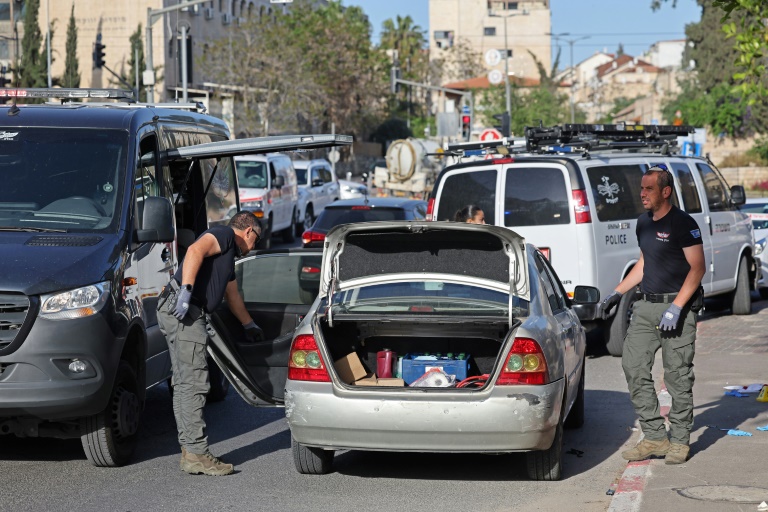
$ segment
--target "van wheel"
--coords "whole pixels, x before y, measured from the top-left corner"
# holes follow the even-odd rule
[[[115,467],[124,465],[130,460],[136,444],[141,415],[142,405],[138,392],[138,383],[134,370],[127,362],[121,360],[118,367],[117,374],[109,402],[103,411],[95,415],[80,419],[81,442],[86,456],[91,463],[98,467]]]
[[[570,429],[579,428],[583,426],[585,417],[585,401],[584,397],[585,391],[585,361],[582,361],[582,367],[581,376],[576,398],[565,420],[564,425],[565,428]]]
[[[749,284],[749,280],[746,257],[742,257],[740,261],[736,283],[736,288],[733,293],[732,298],[732,303],[731,307],[733,315],[746,315],[751,313],[751,298]]]
[[[561,416],[558,422],[552,445],[549,449],[526,452],[527,471],[529,476],[532,480],[543,481],[556,481],[562,479],[562,458],[563,436],[563,418],[565,403],[561,412]]]
[[[283,242],[288,243],[293,243],[295,240],[295,226],[298,221],[298,212],[295,207],[291,215],[291,220],[290,224],[282,233],[282,238]]]
[[[218,402],[223,401],[226,397],[230,387],[230,383],[215,361],[210,356],[207,360],[208,364],[210,388],[207,398],[207,402]]]
[[[267,220],[267,224],[262,230],[262,235],[260,240],[258,244],[258,249],[271,249],[272,225],[272,221],[271,217]]]
[[[297,222],[296,227],[296,236],[298,237],[302,236],[304,232],[310,230],[314,222],[313,217],[313,211],[311,205],[308,205],[304,214],[303,220],[301,222]]]
[[[301,474],[326,474],[330,472],[332,465],[334,455],[334,451],[311,447],[308,447],[297,442],[292,437],[291,442],[294,461],[297,471]]]
[[[606,347],[610,355],[615,356],[622,356],[624,339],[628,329],[632,313],[632,307],[636,299],[636,294],[632,291],[624,294],[621,299],[617,307],[616,313],[604,323],[603,329],[606,336]]]

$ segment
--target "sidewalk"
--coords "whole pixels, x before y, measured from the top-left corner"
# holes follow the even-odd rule
[[[755,393],[743,398],[725,395],[724,385],[768,384],[768,301],[753,302],[753,314],[748,316],[734,316],[717,311],[705,312],[699,322],[695,360],[694,411],[694,428],[691,439],[691,453],[689,461],[680,466],[667,466],[661,458],[629,464],[617,488],[609,509],[614,512],[671,510],[705,512],[756,511],[761,500],[768,502],[768,431],[758,431],[755,427],[768,425],[768,402],[757,402]],[[659,351],[654,368],[654,373],[663,413],[668,412],[669,396],[663,388],[661,356]],[[752,437],[735,437],[720,429],[738,429],[751,433]],[[632,447],[639,439],[639,429],[622,450]]]

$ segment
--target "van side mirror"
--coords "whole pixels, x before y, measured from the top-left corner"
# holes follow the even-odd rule
[[[175,231],[173,225],[173,207],[169,199],[162,197],[146,197],[143,201],[142,229],[136,230],[136,241],[140,243],[159,243],[172,242],[175,237]]]
[[[746,194],[743,185],[733,185],[730,190],[731,196],[731,200],[733,204],[738,206],[742,205],[746,203]]]
[[[276,189],[282,188],[285,184],[285,178],[279,175],[274,177],[272,184],[272,188],[278,188]]]

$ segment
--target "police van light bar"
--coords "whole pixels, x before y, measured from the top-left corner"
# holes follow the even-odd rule
[[[84,98],[117,99],[121,99],[134,100],[134,95],[132,91],[128,90],[111,89],[77,88],[38,88],[10,89],[0,88],[0,97],[25,98],[76,99]]]

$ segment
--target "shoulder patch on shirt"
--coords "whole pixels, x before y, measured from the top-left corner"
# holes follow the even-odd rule
[[[701,234],[700,229],[696,229],[691,231],[690,232],[693,238],[701,238]]]

